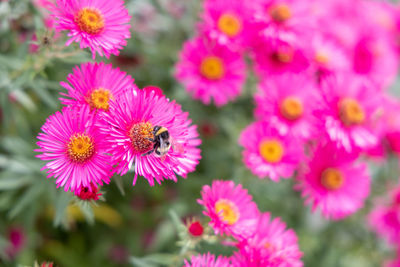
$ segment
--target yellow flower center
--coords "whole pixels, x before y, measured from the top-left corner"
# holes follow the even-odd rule
[[[321,179],[321,183],[326,189],[331,190],[336,190],[342,187],[342,186],[344,182],[344,178],[342,174],[338,169],[332,168],[327,168],[322,172]]]
[[[270,15],[275,22],[282,23],[286,21],[291,18],[292,15],[289,6],[285,4],[280,4],[272,7],[269,12]]]
[[[235,16],[235,15],[227,13],[223,13],[220,17],[218,21],[218,27],[220,31],[224,33],[230,37],[233,37],[237,35],[242,29],[241,21]]]
[[[343,98],[339,103],[339,112],[340,118],[343,123],[348,126],[357,125],[363,123],[365,119],[365,113],[363,108],[359,103],[357,100],[350,98]]]
[[[282,102],[280,106],[280,110],[283,117],[289,120],[296,120],[302,116],[303,112],[303,105],[300,99],[299,99],[295,97],[286,97]]]
[[[70,138],[70,142],[68,144],[68,154],[71,160],[80,163],[82,163],[91,158],[95,151],[94,146],[94,142],[93,144],[92,138],[85,134],[75,134]]]
[[[153,146],[153,142],[147,139],[149,138],[153,139],[153,127],[151,123],[147,122],[142,122],[140,123],[134,124],[131,128],[129,132],[129,135],[131,139],[132,145],[135,151],[135,152],[143,154],[144,153],[150,150]]]
[[[282,63],[289,63],[293,61],[294,53],[293,48],[289,46],[286,47],[284,46],[280,47],[278,47],[278,49],[272,53],[272,59],[275,61]]]
[[[100,33],[104,28],[104,18],[100,11],[96,9],[90,8],[83,8],[76,14],[74,19],[75,23],[79,26],[80,30],[89,34],[94,35]]]
[[[215,207],[216,212],[221,216],[223,221],[229,225],[232,225],[236,223],[239,219],[240,214],[236,205],[230,201],[229,200],[221,199],[216,202]]]
[[[259,151],[264,160],[269,163],[276,163],[280,162],[284,154],[284,150],[283,146],[281,142],[277,140],[266,140],[261,142],[259,147]]]
[[[328,63],[329,59],[327,55],[323,53],[320,52],[316,54],[315,57],[315,61],[318,63],[323,65]]]
[[[212,80],[217,80],[222,78],[225,72],[224,67],[222,60],[218,57],[213,56],[209,56],[204,59],[201,63],[200,70],[201,74],[206,78]]]
[[[99,88],[92,91],[88,100],[89,104],[90,104],[91,108],[96,109],[101,109],[105,111],[108,111],[109,107],[109,100],[112,99],[113,99],[113,97],[109,90],[103,88]]]

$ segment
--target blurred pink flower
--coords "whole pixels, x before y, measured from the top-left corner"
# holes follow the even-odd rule
[[[128,88],[137,88],[132,77],[121,71],[117,68],[113,69],[111,64],[99,63],[92,63],[88,62],[75,67],[72,74],[67,75],[67,79],[69,83],[65,82],[59,82],[63,87],[69,91],[66,93],[60,93],[63,97],[60,98],[62,104],[67,106],[82,105],[89,106],[91,110],[108,111],[110,102],[114,100],[118,102],[119,95]]]
[[[198,200],[199,204],[205,207],[204,215],[209,217],[211,220],[210,225],[214,230],[216,234],[222,235],[224,234],[231,235],[235,238],[240,240],[247,237],[252,234],[252,229],[253,229],[259,213],[257,206],[252,200],[246,189],[243,189],[241,185],[235,185],[233,181],[226,181],[214,180],[211,186],[207,185],[203,186],[201,193],[202,198]]]
[[[92,200],[97,201],[102,194],[102,193],[99,192],[99,188],[93,183],[90,183],[90,186],[82,186],[75,191],[74,194],[79,198],[82,200],[86,200],[88,201]]]
[[[303,265],[301,258],[303,254],[300,250],[298,244],[298,239],[296,233],[291,229],[286,229],[286,224],[279,218],[272,219],[270,213],[267,212],[260,215],[256,227],[254,235],[238,244],[240,252],[235,254],[232,258],[232,267],[258,267],[262,266],[275,267],[302,267]]]
[[[298,74],[287,73],[280,75],[272,76],[263,80],[258,87],[258,92],[255,96],[256,103],[255,114],[256,118],[272,122],[281,134],[285,135],[289,133],[296,137],[307,139],[312,137],[315,132],[315,118],[313,112],[316,106],[320,104],[321,98],[320,93],[313,80],[304,73]]]
[[[57,0],[55,5],[52,10],[52,15],[56,22],[56,31],[69,31],[68,35],[70,38],[66,44],[67,46],[74,42],[79,42],[81,49],[89,47],[92,53],[94,59],[97,53],[102,56],[109,58],[111,54],[119,56],[119,52],[127,43],[126,39],[130,38],[130,17],[127,10],[124,6],[123,0],[115,0],[111,2],[106,0],[84,0],[80,1],[76,0],[69,1]]]
[[[159,96],[153,91],[137,90],[132,88],[123,92],[120,96],[119,101],[110,101],[109,112],[101,114],[108,126],[101,129],[106,133],[110,133],[111,137],[108,143],[108,152],[113,156],[113,161],[117,164],[116,168],[116,172],[122,175],[126,174],[133,164],[135,173],[133,184],[135,184],[138,175],[144,176],[152,187],[154,184],[154,178],[157,183],[161,183],[165,178],[177,181],[176,174],[185,177],[190,172],[194,171],[196,166],[201,158],[199,146],[201,141],[198,137],[196,126],[192,125],[187,112],[183,112],[180,106],[174,101],[170,102],[165,96]],[[154,142],[150,140],[154,138],[153,129],[157,126],[161,126],[167,129],[169,136],[169,140],[163,140],[170,143],[171,146],[165,151],[165,155],[157,155],[155,151],[147,155],[154,147]]]
[[[233,267],[231,266],[229,258],[223,256],[219,256],[217,257],[209,252],[206,254],[199,254],[191,257],[190,261],[186,260],[185,259],[183,267]]]
[[[228,46],[221,45],[212,41],[207,38],[195,38],[185,43],[181,52],[179,61],[176,65],[176,71],[175,75],[176,79],[182,83],[188,93],[192,95],[194,99],[200,99],[203,103],[209,105],[212,99],[216,106],[222,106],[235,99],[241,93],[245,80],[246,65],[242,57],[241,53],[231,51]]]
[[[300,163],[305,157],[304,153],[303,142],[289,134],[280,133],[276,126],[267,121],[261,121],[253,123],[243,130],[240,136],[239,144],[244,147],[243,156],[244,163],[257,176],[262,179],[267,177],[276,182],[277,182],[282,178],[290,178]]]
[[[49,161],[41,170],[47,169],[48,177],[56,177],[56,181],[57,187],[64,187],[65,192],[69,190],[74,192],[83,186],[90,187],[92,183],[102,185],[103,182],[108,184],[113,173],[110,156],[105,154],[108,145],[107,140],[107,135],[100,132],[99,127],[101,123],[94,115],[87,106],[79,107],[80,106],[63,108],[62,112],[57,112],[49,117],[46,122],[41,128],[42,132],[38,134],[38,140],[37,145],[41,148],[34,151],[43,153],[36,156],[45,161]]]
[[[302,197],[305,198],[305,204],[310,204],[314,212],[318,207],[325,217],[331,219],[338,220],[353,214],[363,206],[365,200],[368,196],[370,191],[370,177],[366,164],[356,162],[358,155],[356,152],[348,153],[341,149],[336,148],[335,144],[319,145],[315,150],[312,157],[307,164],[308,167],[303,169],[299,174],[295,188],[296,190],[301,191]]]
[[[14,259],[17,255],[19,253],[20,253],[26,242],[26,237],[24,229],[20,227],[17,227],[13,226],[15,227],[10,227],[7,231],[7,237],[9,244],[5,248],[5,253],[10,259]]]

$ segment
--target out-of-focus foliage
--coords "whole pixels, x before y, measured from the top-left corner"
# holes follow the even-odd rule
[[[119,57],[114,57],[109,61],[134,77],[138,86],[155,85],[162,88],[167,96],[179,102],[198,126],[203,140],[201,162],[196,171],[177,183],[167,181],[161,186],[150,187],[141,180],[132,188],[133,173],[114,179],[110,185],[102,188],[104,199],[93,205],[79,201],[70,194],[56,188],[53,179],[45,179],[45,173],[40,171],[44,164],[35,158],[36,138],[41,126],[49,115],[60,109],[59,92],[63,90],[58,81],[64,81],[74,65],[91,60],[89,52],[80,50],[77,44],[64,47],[65,35],[54,39],[54,33],[45,29],[42,14],[30,0],[0,1],[0,4],[0,229],[0,265],[11,266],[18,264],[32,266],[35,261],[52,261],[58,266],[161,266],[163,262],[178,267],[182,258],[173,253],[179,251],[177,230],[183,229],[176,217],[184,218],[201,214],[201,207],[196,203],[202,185],[211,183],[212,179],[231,179],[249,189],[261,211],[269,211],[276,217],[280,217],[297,232],[305,266],[315,266],[334,267],[338,266],[367,267],[379,266],[384,259],[390,257],[390,250],[367,229],[365,216],[370,209],[373,197],[386,192],[389,184],[394,184],[399,176],[398,163],[395,159],[380,163],[370,163],[373,174],[373,192],[364,208],[356,214],[340,222],[329,222],[302,205],[300,195],[292,190],[293,181],[287,180],[276,183],[254,177],[242,164],[241,149],[236,143],[241,130],[252,121],[254,78],[249,76],[244,93],[237,101],[219,109],[193,101],[173,78],[173,66],[183,42],[193,34],[199,8],[200,0],[130,0],[125,2],[132,17],[132,37]],[[12,256],[8,252],[11,229],[17,229],[22,236],[21,247]],[[202,243],[199,251],[229,254],[229,249]],[[31,51],[33,43],[39,46],[36,52]],[[177,215],[174,220],[170,215],[170,211]],[[31,39],[35,33],[37,41]],[[394,91],[399,92],[396,85]]]

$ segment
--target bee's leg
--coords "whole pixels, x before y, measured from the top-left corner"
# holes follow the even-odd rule
[[[152,154],[154,152],[154,148],[149,151],[143,154],[142,155],[142,156],[146,156]]]

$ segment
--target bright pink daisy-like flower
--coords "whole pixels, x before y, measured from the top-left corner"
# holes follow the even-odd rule
[[[190,262],[186,260],[185,259],[184,266],[182,267],[233,267],[231,266],[229,258],[223,256],[219,256],[217,257],[214,255],[208,252],[207,254],[201,254],[194,256],[192,256]]]
[[[337,149],[334,144],[329,144],[317,147],[312,158],[308,163],[308,168],[301,171],[298,178],[298,183],[294,188],[301,191],[306,204],[311,204],[314,212],[318,207],[326,218],[331,218],[336,220],[341,219],[354,213],[363,206],[365,199],[368,197],[370,189],[370,178],[366,164],[356,162],[358,155],[356,152],[348,153],[342,149]]]
[[[299,73],[305,70],[309,67],[309,60],[306,58],[309,52],[300,46],[279,40],[271,41],[267,41],[260,39],[254,43],[251,55],[254,61],[256,74],[262,79],[272,74],[281,74],[287,72]]]
[[[176,77],[185,87],[186,91],[192,95],[195,99],[199,99],[205,104],[210,104],[212,99],[216,106],[221,106],[226,104],[230,101],[235,99],[241,92],[245,81],[245,75],[246,67],[244,61],[240,52],[235,52],[229,49],[229,47],[213,42],[207,38],[197,38],[186,42],[180,55],[180,60],[176,66]]]
[[[377,144],[379,132],[374,131],[377,125],[377,112],[381,104],[382,99],[382,95],[372,84],[365,80],[347,76],[337,76],[337,79],[332,78],[322,84],[323,104],[315,111],[315,115],[319,117],[319,128],[325,130],[330,140],[337,143],[338,147],[343,147],[349,152],[356,150],[363,150],[374,147]]]
[[[235,238],[240,239],[250,235],[258,216],[259,212],[256,204],[252,201],[252,197],[248,193],[246,189],[243,189],[241,185],[235,185],[233,181],[218,181],[213,181],[211,188],[209,185],[203,186],[201,193],[202,198],[198,200],[199,204],[205,207],[204,215],[208,216],[211,219],[210,224],[216,234],[221,234],[233,235]]]
[[[237,267],[245,266],[252,267],[260,266],[277,267],[299,267],[303,266],[301,259],[303,253],[299,250],[297,235],[292,229],[286,229],[286,224],[279,218],[272,219],[270,213],[267,212],[260,215],[255,230],[254,235],[238,244],[241,253],[236,253],[232,258],[232,266]]]
[[[296,138],[290,135],[280,133],[276,127],[270,123],[265,121],[259,121],[252,124],[242,131],[239,141],[240,145],[244,147],[243,156],[245,165],[256,175],[262,179],[268,177],[277,183],[281,178],[290,178],[304,157],[303,143]]]
[[[373,211],[369,214],[368,219],[370,227],[373,230],[381,237],[390,243],[395,245],[399,245],[400,240],[400,188],[398,185],[390,194],[390,199],[383,199],[379,201]]]
[[[132,184],[136,183],[137,175],[144,176],[153,187],[155,180],[158,184],[165,178],[177,181],[176,174],[186,177],[187,173],[193,172],[201,157],[199,146],[201,141],[198,137],[196,126],[192,125],[187,113],[182,111],[181,106],[161,95],[157,95],[154,90],[137,90],[133,88],[121,94],[119,100],[110,102],[109,112],[102,113],[104,120],[112,127],[104,128],[104,132],[110,132],[111,137],[108,143],[108,151],[112,156],[116,165],[116,172],[124,176],[134,164],[135,177]],[[163,133],[163,143],[156,147],[155,134],[160,135]]]
[[[100,123],[88,107],[65,107],[61,112],[57,112],[48,118],[46,122],[41,128],[42,132],[37,136],[40,141],[36,144],[41,148],[34,151],[43,152],[36,157],[49,162],[42,169],[47,169],[48,177],[56,177],[56,181],[57,187],[64,187],[65,191],[71,190],[73,193],[82,186],[89,187],[91,183],[101,185],[109,182],[112,175],[112,167],[110,163],[111,157],[105,154],[108,146],[107,140],[107,136],[99,131]]]
[[[69,83],[65,82],[60,83],[63,87],[67,89],[69,93],[60,93],[67,98],[60,98],[62,104],[71,106],[76,105],[87,105],[92,110],[108,111],[109,107],[109,102],[112,100],[117,100],[121,93],[128,88],[137,88],[132,77],[121,71],[117,68],[113,69],[111,64],[97,63],[84,63],[74,68],[73,73],[68,75],[67,79]]]
[[[124,2],[121,0],[110,1],[104,0],[57,0],[53,10],[53,16],[56,21],[56,31],[62,31],[64,30],[69,31],[68,35],[70,38],[66,44],[67,46],[74,42],[79,42],[81,48],[90,48],[94,59],[97,52],[101,56],[105,55],[108,59],[111,54],[118,55],[120,50],[127,44],[126,39],[130,38],[130,17],[127,10],[124,6]]]
[[[315,118],[313,112],[320,99],[320,94],[313,80],[303,74],[296,74],[289,73],[272,77],[261,82],[258,88],[258,92],[255,97],[256,103],[255,115],[258,119],[272,122],[276,127],[280,133],[285,135],[289,133],[297,137],[308,139],[312,136],[314,131]]]
[[[240,1],[218,0],[209,0],[204,2],[204,11],[202,15],[202,21],[199,25],[200,32],[208,35],[212,39],[222,44],[228,44],[230,48],[242,50],[248,42],[250,32],[249,31],[253,26],[253,17],[256,5],[255,6],[255,1]]]

